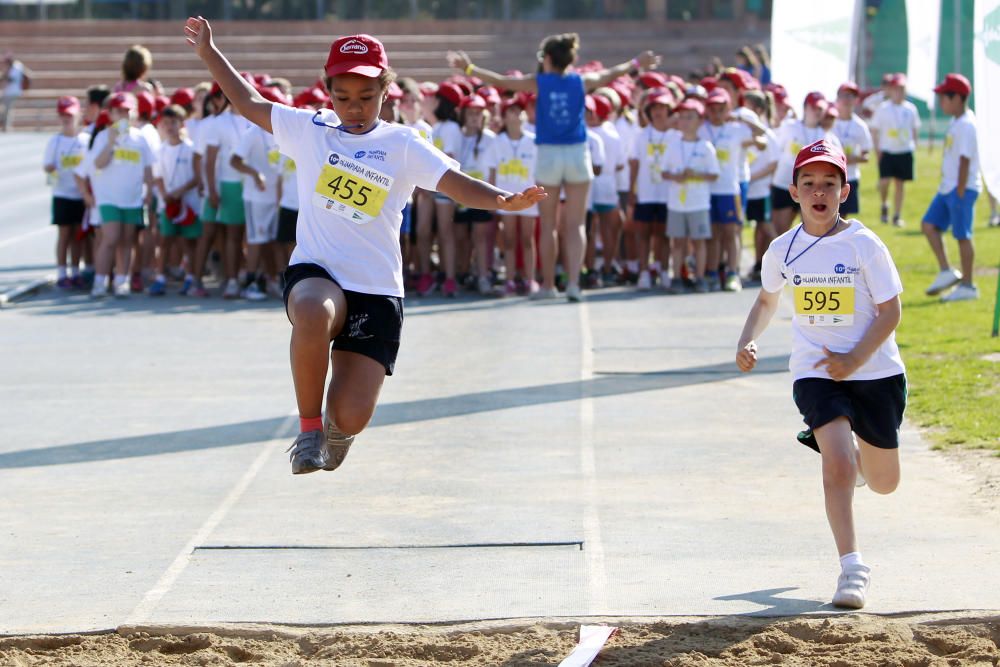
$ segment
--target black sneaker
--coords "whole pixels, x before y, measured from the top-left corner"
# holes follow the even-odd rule
[[[285,452],[291,451],[290,458],[293,474],[306,474],[325,468],[329,462],[324,440],[324,432],[316,430],[300,433],[294,442]]]
[[[806,430],[802,431],[797,434],[797,439],[799,443],[813,450],[818,453],[820,453],[818,443],[812,430],[807,428]]]
[[[887,205],[882,205],[881,210],[880,219],[883,224],[887,224],[889,221],[889,211]]]

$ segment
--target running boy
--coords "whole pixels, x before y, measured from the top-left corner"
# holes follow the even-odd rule
[[[922,228],[939,264],[940,271],[936,279],[926,291],[927,295],[937,295],[958,284],[957,289],[942,297],[942,301],[959,301],[979,298],[978,289],[973,283],[974,251],[972,236],[975,203],[979,193],[979,166],[977,132],[975,115],[965,106],[972,89],[968,79],[961,74],[951,73],[934,90],[939,96],[941,110],[952,117],[945,140],[941,182],[938,191],[924,216]],[[950,266],[941,235],[950,227],[959,247],[962,272],[957,271]]]
[[[201,17],[187,19],[185,36],[235,106],[248,120],[274,134],[282,152],[296,161],[300,209],[297,233],[299,242],[286,275],[285,304],[292,327],[290,360],[302,431],[290,448],[293,474],[335,469],[342,463],[356,435],[369,423],[385,377],[393,372],[402,326],[403,275],[398,237],[403,208],[415,187],[440,191],[467,206],[480,209],[524,210],[547,195],[537,186],[512,195],[459,172],[457,163],[437,151],[413,129],[381,121],[377,118],[393,74],[381,41],[364,34],[334,40],[324,69],[325,85],[332,93],[333,111],[298,110],[266,100],[241,78],[213,43],[210,24]],[[326,420],[322,416],[325,377],[331,360],[334,372],[326,397]]]
[[[849,195],[846,157],[837,145],[822,139],[802,149],[795,160],[790,195],[801,205],[802,225],[778,237],[765,254],[762,273],[762,287],[748,317],[737,347],[736,364],[743,371],[750,371],[757,363],[757,341],[776,312],[783,287],[790,284],[794,297],[793,344],[789,365],[794,377],[793,397],[810,431],[800,434],[800,441],[821,453],[826,510],[842,566],[833,604],[844,607],[863,608],[869,587],[871,569],[863,563],[856,539],[852,506],[854,490],[860,474],[874,492],[888,495],[899,483],[898,432],[906,402],[906,372],[893,335],[901,316],[901,282],[885,244],[859,221],[840,218],[839,206]]]

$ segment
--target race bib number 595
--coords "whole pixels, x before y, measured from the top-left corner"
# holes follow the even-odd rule
[[[800,325],[813,326],[851,326],[854,320],[855,290],[853,274],[793,274],[792,285],[796,318]]]
[[[352,221],[358,224],[367,224],[379,215],[386,201],[394,179],[376,169],[336,153],[331,153],[324,164],[314,189],[313,205],[326,212]]]

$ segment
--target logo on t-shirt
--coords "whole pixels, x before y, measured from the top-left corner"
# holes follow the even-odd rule
[[[793,284],[796,285],[800,285],[801,283],[801,276],[797,274],[796,273],[793,277]]]
[[[336,153],[331,153],[328,159],[328,161],[331,166],[335,166],[339,163],[340,159],[339,155]]]
[[[365,157],[366,153],[366,151],[362,150],[361,151],[357,151],[354,155],[355,160],[356,159],[360,159]]]
[[[369,49],[364,43],[356,39],[352,39],[343,44],[340,49],[340,52],[346,54],[367,54]]]
[[[838,263],[834,268],[836,274],[844,274],[846,271],[846,267],[843,263]]]

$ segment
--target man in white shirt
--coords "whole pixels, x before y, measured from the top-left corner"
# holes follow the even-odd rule
[[[972,89],[968,79],[961,74],[951,73],[934,90],[938,96],[940,109],[952,117],[946,135],[942,166],[942,176],[939,189],[923,218],[923,231],[939,264],[940,271],[935,280],[925,292],[929,295],[942,294],[957,284],[957,289],[944,295],[941,301],[959,301],[979,298],[978,290],[973,283],[974,250],[972,236],[975,203],[979,193],[979,163],[975,115],[965,106]],[[962,271],[958,271],[951,267],[943,244],[942,233],[950,227],[959,247]]]

